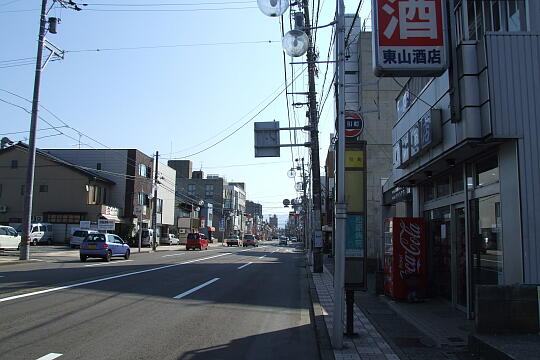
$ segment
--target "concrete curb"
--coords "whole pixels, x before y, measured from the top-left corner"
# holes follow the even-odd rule
[[[315,284],[307,261],[305,265],[306,274],[309,284],[309,292],[311,303],[310,313],[312,316],[320,357],[323,360],[334,360],[335,358],[334,353],[324,318],[323,309],[319,301],[319,300]]]

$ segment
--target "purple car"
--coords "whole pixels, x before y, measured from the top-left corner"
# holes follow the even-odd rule
[[[94,257],[101,258],[108,262],[110,261],[112,257],[122,257],[127,260],[130,256],[130,247],[118,236],[114,234],[109,234],[98,233],[94,234],[89,234],[83,241],[80,247],[80,258],[81,262],[85,262],[90,257]]]

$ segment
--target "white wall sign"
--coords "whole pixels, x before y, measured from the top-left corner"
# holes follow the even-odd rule
[[[91,222],[89,221],[80,221],[79,227],[82,229],[90,229]]]
[[[114,220],[104,219],[98,219],[98,230],[115,230],[115,222]]]

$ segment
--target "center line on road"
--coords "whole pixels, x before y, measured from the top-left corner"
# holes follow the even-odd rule
[[[172,298],[176,299],[179,299],[188,295],[210,284],[220,279],[221,278],[215,278],[202,284],[189,290],[174,297]]]
[[[134,260],[122,260],[120,261],[108,262],[92,264],[84,265],[86,267],[103,266],[101,265],[115,264],[125,262],[130,262]]]
[[[252,264],[252,262],[248,262],[250,263],[247,263],[237,268],[237,269],[241,269],[251,264]]]
[[[164,269],[192,263],[210,259],[228,255],[230,255],[233,253],[225,253],[217,255],[186,261],[181,263],[171,264],[154,268],[113,276],[103,278],[69,285],[54,288],[18,295],[2,298],[0,298],[0,303],[21,298],[37,295],[68,289],[106,281],[125,277]]]
[[[267,256],[265,255],[261,256],[258,258],[263,258]]]
[[[52,360],[57,358],[61,356],[62,356],[62,354],[56,353],[50,353],[46,355],[37,359],[38,360]]]

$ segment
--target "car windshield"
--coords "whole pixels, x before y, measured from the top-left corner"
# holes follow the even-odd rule
[[[105,235],[103,234],[89,234],[85,239],[84,241],[87,242],[105,242]]]
[[[73,234],[73,236],[78,237],[85,237],[88,233],[87,231],[83,231],[79,230],[80,231],[75,231]]]
[[[229,239],[237,240],[239,237],[236,235],[233,235],[229,236]]]
[[[189,235],[188,233],[187,239],[190,240],[197,240],[199,237],[199,235],[194,233],[190,233]]]
[[[244,239],[247,240],[254,240],[254,239],[253,235],[245,235]]]

